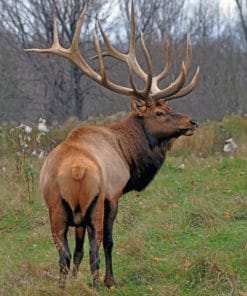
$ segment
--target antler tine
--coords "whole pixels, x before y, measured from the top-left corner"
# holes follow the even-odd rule
[[[109,56],[117,58],[117,59],[127,63],[127,55],[120,52],[114,48],[106,35],[104,31],[100,22],[99,20],[98,22],[99,28],[102,35],[105,43],[107,47],[107,51],[103,52],[102,51],[102,56]],[[94,55],[91,59],[97,58],[97,54],[95,57]]]
[[[106,56],[110,56],[124,62],[128,65],[130,77],[130,83],[133,90],[133,94],[139,98],[143,101],[151,103],[149,95],[152,85],[152,77],[153,75],[151,58],[145,43],[144,38],[142,33],[141,36],[141,44],[145,59],[147,67],[147,75],[143,70],[139,64],[136,57],[136,24],[135,19],[134,4],[132,0],[131,5],[131,21],[130,38],[129,49],[127,54],[122,53],[115,49],[112,45],[105,33],[100,22],[98,22],[100,31],[101,33],[107,48],[107,50],[101,53],[102,57]],[[134,72],[138,76],[145,81],[145,86],[143,90],[139,90],[134,83],[133,76]],[[99,58],[98,53],[90,59]],[[102,64],[102,62],[99,63]]]
[[[182,97],[190,93],[195,87],[199,78],[199,67],[197,67],[196,71],[191,81],[187,86],[183,87],[185,80],[190,69],[192,64],[192,46],[189,34],[187,34],[186,43],[186,55],[183,63],[182,64],[182,69],[179,76],[177,78],[172,84],[163,90],[160,90],[157,84],[159,80],[159,79],[163,79],[165,77],[160,78],[160,75],[163,74],[162,72],[158,75],[153,78],[153,82],[152,91],[151,97],[156,101],[160,99],[163,99],[164,101],[168,101],[173,99]],[[184,71],[184,75],[182,74]]]
[[[133,57],[134,58],[136,58],[135,54],[136,38],[136,30],[135,13],[133,0],[131,2],[131,22],[130,27],[131,25],[130,36],[129,53],[129,55]]]
[[[56,18],[54,14],[53,27],[53,42],[51,47],[50,48],[40,49],[38,48],[24,49],[24,51],[29,52],[49,53],[57,52],[63,48],[60,46],[58,34],[57,18]]]
[[[122,53],[113,47],[113,46],[106,35],[104,31],[100,22],[99,20],[98,25],[99,23],[99,28],[103,38],[107,48],[107,50],[101,53],[103,57],[108,56],[116,58],[116,59],[121,61],[124,62],[129,65],[129,53],[127,54]],[[137,61],[135,57],[133,63],[134,67],[134,71],[141,79],[145,80],[147,75],[146,74],[140,66]],[[89,59],[95,59],[99,57],[96,54]]]
[[[126,95],[131,96],[136,93],[134,88],[132,89],[126,87],[120,86],[110,81],[107,77],[101,49],[98,37],[96,33],[97,32],[94,32],[94,36],[95,46],[98,58],[99,68],[101,79],[101,84],[105,86],[107,88],[117,93]]]
[[[134,62],[135,58],[135,51],[133,39],[132,40],[132,45],[130,45],[131,50],[130,51],[130,52],[134,52],[130,56],[131,58],[129,62],[130,80],[131,85],[137,97],[142,97],[143,101],[147,101],[148,99],[148,95],[151,89],[152,83],[152,72],[153,72],[152,68],[152,64],[150,55],[145,43],[144,36],[142,32],[141,35],[141,44],[147,66],[147,70],[148,74],[147,76],[146,83],[143,90],[139,90],[135,85],[133,79],[134,68],[135,66]],[[131,33],[134,35],[134,32]]]
[[[80,14],[78,21],[77,19],[76,28],[73,37],[71,47],[70,47],[72,50],[79,51],[79,42],[80,36],[82,25],[84,21],[84,17],[85,17],[88,5],[88,0],[86,0],[82,11]]]
[[[194,74],[190,83],[176,93],[165,98],[164,97],[164,101],[168,101],[174,99],[180,98],[187,95],[188,94],[195,88],[199,79],[200,68],[198,66]],[[187,72],[190,70],[192,63],[192,46],[190,36],[187,32],[186,44],[187,42],[186,51],[185,65]]]
[[[134,4],[133,0],[131,2],[131,23],[130,42],[129,47],[128,60],[127,60],[130,72],[130,82],[138,97],[141,97],[143,101],[144,101],[148,104],[152,104],[154,102],[153,101],[149,95],[152,86],[152,82],[153,72],[151,58],[148,50],[146,46],[143,33],[141,33],[141,44],[144,55],[145,60],[147,67],[147,74],[143,71],[138,62],[136,56],[136,26],[135,17]],[[145,81],[145,85],[143,89],[144,90],[138,90],[134,85],[132,74],[135,73],[138,75],[138,73],[142,73],[141,78]]]
[[[102,52],[102,56],[104,57],[106,56],[110,56],[115,58],[123,62],[125,62],[130,68],[130,64],[131,64],[132,70],[134,73],[138,75],[141,79],[145,81],[147,79],[147,75],[143,70],[137,61],[136,56],[135,50],[136,40],[136,32],[135,34],[136,28],[135,17],[134,8],[134,4],[132,0],[131,7],[131,19],[130,42],[129,49],[127,54],[122,53],[113,47],[113,46],[106,35],[100,22],[98,22],[100,31],[106,45],[107,49],[106,51]],[[94,56],[90,58],[93,59],[98,58],[97,54]]]
[[[158,88],[158,83],[166,77],[169,73],[171,69],[172,63],[172,59],[171,48],[168,40],[165,37],[164,44],[164,50],[165,64],[164,68],[159,74],[154,77],[153,78],[152,92],[154,93],[160,91],[159,86]]]
[[[147,67],[147,75],[146,84],[143,90],[143,95],[144,97],[148,97],[150,91],[152,86],[153,70],[151,59],[151,57],[145,43],[144,36],[144,35],[141,31],[141,43],[144,54],[145,59]]]
[[[57,19],[54,14],[53,27],[54,25],[53,34],[53,43],[52,47],[60,47],[59,40],[58,32]]]
[[[187,71],[189,71],[191,67],[192,63],[192,46],[190,36],[187,32],[186,41],[186,54],[185,63]]]
[[[173,95],[169,97],[164,99],[164,101],[167,101],[183,97],[190,93],[196,86],[198,82],[200,74],[200,69],[198,65],[197,68],[193,77],[190,83],[180,90],[180,91]]]
[[[137,96],[138,97],[142,98],[142,101],[144,101],[149,104],[152,104],[153,102],[149,97],[149,93],[151,89],[152,83],[152,72],[153,74],[151,58],[148,50],[146,46],[143,33],[141,33],[141,43],[145,58],[147,66],[147,73],[148,71],[146,83],[143,90],[138,90],[135,85],[133,81],[133,71],[134,73],[132,66],[133,66],[130,62],[130,81],[131,85],[134,90],[134,91]]]
[[[130,37],[129,50],[127,55],[128,57],[127,62],[128,64],[137,75],[145,81],[146,81],[147,77],[147,75],[143,70],[139,64],[136,57],[136,29],[134,1],[132,0],[131,3],[131,25],[130,23],[131,28],[130,33]],[[144,54],[146,60],[145,49],[145,44],[144,47],[142,46],[144,53]]]
[[[109,80],[108,79],[106,74],[105,67],[104,63],[101,49],[98,37],[96,33],[97,32],[94,32],[94,36],[95,46],[98,58],[99,67],[100,75],[102,79],[102,84],[108,88],[118,93],[123,93],[123,87],[121,87],[113,83]],[[133,86],[133,90],[131,89],[126,88],[126,94],[129,95],[133,95],[137,91]]]
[[[168,87],[153,94],[151,94],[152,99],[155,101],[165,98],[174,94],[180,90],[184,84],[186,79],[187,74],[187,70],[183,61],[180,73],[175,81],[168,86]]]
[[[100,45],[99,40],[97,36],[96,31],[94,31],[94,40],[96,51],[97,52],[99,68],[100,72],[100,76],[102,77],[102,82],[106,83],[107,79],[105,69],[104,63],[103,59]]]

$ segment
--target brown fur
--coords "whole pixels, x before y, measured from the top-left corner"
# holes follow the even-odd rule
[[[156,104],[148,108],[141,114],[133,112],[125,121],[108,127],[99,127],[93,126],[81,127],[72,131],[65,140],[53,150],[47,158],[41,170],[40,179],[41,191],[49,209],[51,224],[51,229],[60,257],[60,283],[63,287],[68,270],[71,256],[66,238],[68,226],[77,226],[76,239],[76,246],[74,256],[74,274],[77,270],[83,255],[82,246],[86,227],[89,233],[91,270],[95,285],[99,279],[99,261],[98,250],[103,239],[106,258],[106,270],[105,285],[110,286],[114,285],[111,260],[112,240],[112,228],[117,210],[118,199],[122,194],[132,190],[143,190],[153,178],[162,165],[167,151],[176,138],[182,134],[193,130],[194,124],[189,117],[174,113],[168,106],[161,102],[157,102]]]

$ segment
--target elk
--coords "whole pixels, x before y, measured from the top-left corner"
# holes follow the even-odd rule
[[[113,241],[112,237],[113,225],[118,209],[118,201],[121,195],[133,190],[141,191],[149,184],[164,162],[166,154],[173,142],[181,135],[192,135],[198,124],[191,117],[176,113],[167,105],[168,101],[182,97],[190,93],[196,86],[199,76],[199,66],[196,70],[190,82],[185,86],[185,82],[192,63],[191,39],[187,36],[187,49],[178,77],[169,85],[161,90],[158,83],[167,76],[171,69],[171,51],[169,41],[165,40],[165,67],[159,74],[154,75],[150,54],[145,43],[143,34],[141,34],[141,47],[145,58],[146,72],[138,62],[136,55],[136,28],[133,0],[131,6],[131,24],[129,49],[127,54],[120,52],[111,44],[99,22],[99,28],[106,46],[106,50],[102,51],[98,37],[94,33],[94,39],[96,54],[94,58],[98,60],[99,72],[94,71],[79,50],[79,41],[81,29],[87,9],[87,1],[78,20],[70,48],[63,48],[59,43],[57,23],[54,19],[54,39],[51,47],[44,49],[34,48],[25,50],[29,52],[49,53],[64,57],[74,64],[89,77],[106,88],[118,94],[124,94],[130,98],[132,111],[126,120],[106,127],[100,126],[83,126],[71,131],[65,140],[50,152],[43,165],[40,174],[40,184],[43,197],[46,202],[49,212],[51,230],[55,245],[58,251],[60,271],[59,286],[63,288],[70,268],[71,255],[67,239],[68,226],[75,226],[75,248],[73,256],[73,274],[76,275],[83,256],[83,249],[84,237],[87,230],[89,240],[90,268],[94,285],[97,286],[99,281],[99,249],[103,240],[106,265],[104,283],[109,288],[115,285],[112,264],[112,255]],[[111,81],[107,75],[104,60],[104,56],[110,56],[128,65],[130,83],[131,87],[121,86]],[[139,89],[134,82],[134,74],[145,82],[143,89]]]

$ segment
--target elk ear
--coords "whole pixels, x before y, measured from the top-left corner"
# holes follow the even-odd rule
[[[137,107],[137,114],[139,118],[143,118],[143,113],[147,110],[147,106],[145,105],[143,106],[141,106]]]
[[[131,99],[131,106],[132,110],[140,114],[144,113],[147,109],[147,106],[145,102],[141,100],[139,100],[132,96]]]
[[[143,113],[147,110],[147,106],[145,105],[137,107],[139,112],[142,113]]]

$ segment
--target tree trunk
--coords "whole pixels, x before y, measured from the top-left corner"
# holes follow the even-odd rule
[[[74,113],[75,115],[78,119],[82,119],[83,103],[84,99],[83,95],[83,91],[80,83],[82,75],[81,71],[77,68],[75,66],[71,66],[73,67],[72,72],[73,70],[74,88],[75,107]]]
[[[240,19],[242,25],[244,36],[246,43],[246,50],[247,48],[247,15],[245,20],[243,9],[243,5],[242,1],[238,0],[236,0],[236,3],[238,8]],[[246,4],[247,6],[247,3]]]

